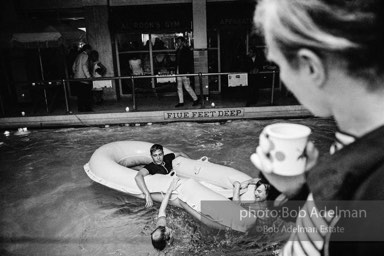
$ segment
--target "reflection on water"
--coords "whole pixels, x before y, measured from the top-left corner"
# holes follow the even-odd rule
[[[162,124],[140,127],[124,127],[65,129],[32,131],[28,136],[0,136],[0,211],[1,215],[0,224],[0,255],[157,255],[151,245],[149,235],[154,227],[159,203],[150,209],[144,209],[144,200],[135,198],[94,183],[87,177],[82,167],[89,159],[94,151],[101,145],[118,140],[140,140],[159,143],[175,151],[183,151],[193,158],[208,156],[212,162],[230,166],[253,176],[258,175],[248,158],[258,144],[258,135],[265,125],[282,120],[266,121],[235,121],[227,123],[184,123]],[[279,238],[261,236],[248,237],[234,232],[221,232],[202,226],[180,208],[168,207],[170,225],[176,233],[173,245],[168,250],[168,255],[271,255],[273,251],[279,248],[279,243],[272,242]],[[335,126],[332,121],[320,119],[289,120],[307,125],[314,131],[311,138],[323,154],[327,152],[333,137]]]

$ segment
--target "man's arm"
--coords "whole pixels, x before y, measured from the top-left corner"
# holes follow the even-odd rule
[[[135,177],[135,179],[136,183],[140,190],[144,193],[146,201],[145,207],[147,208],[152,206],[153,205],[153,201],[150,194],[145,182],[144,177],[148,175],[149,175],[149,171],[145,168],[142,168],[137,174]]]
[[[243,189],[248,187],[251,184],[255,184],[255,186],[258,182],[258,181],[262,180],[259,178],[254,178],[247,180],[243,182],[242,182],[240,187]]]
[[[172,181],[166,193],[166,194],[163,199],[160,207],[158,216],[160,217],[164,216],[164,217],[166,216],[166,212],[165,211],[169,201],[169,199],[172,193],[172,191],[176,189],[178,185],[179,178],[175,177]]]
[[[174,153],[175,157],[175,158],[181,156],[187,158],[191,158],[189,156],[182,152],[176,152]]]
[[[241,184],[237,181],[236,180],[233,184],[233,197],[232,201],[233,201],[239,204],[241,203],[240,200],[240,190]]]

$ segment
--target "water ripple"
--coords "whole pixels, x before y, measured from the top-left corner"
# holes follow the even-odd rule
[[[253,120],[249,121],[235,121],[228,123],[175,123],[136,127],[114,126],[107,128],[96,127],[36,130],[25,136],[8,136],[0,146],[0,217],[1,254],[13,255],[156,255],[148,236],[155,226],[155,220],[160,203],[149,209],[144,208],[144,200],[132,197],[92,182],[84,172],[83,167],[97,148],[106,143],[121,140],[135,140],[159,143],[175,151],[182,151],[196,159],[205,155],[213,162],[233,167],[253,176],[258,174],[248,158],[258,144],[258,136],[266,124],[288,120]],[[271,255],[282,246],[277,238],[261,236],[246,237],[235,232],[219,232],[202,225],[181,209],[171,206],[167,209],[169,226],[177,233],[173,245],[167,249],[168,255]],[[311,138],[322,153],[326,154],[332,141],[335,128],[334,121],[322,119],[297,119],[288,121],[309,125],[313,131]]]

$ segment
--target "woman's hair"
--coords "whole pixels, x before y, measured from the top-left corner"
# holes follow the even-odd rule
[[[157,150],[159,150],[163,151],[163,146],[159,144],[155,144],[151,146],[150,151],[151,156],[153,153],[154,152]]]
[[[96,50],[92,50],[89,54],[89,57],[90,61],[94,62],[98,60],[99,59],[99,55],[97,51]]]
[[[324,59],[342,64],[351,75],[371,81],[384,74],[384,53],[383,49],[384,41],[384,4],[382,0],[259,0],[257,6],[255,14],[255,25],[263,32],[268,34],[282,52],[285,57],[293,67],[297,67],[297,50],[304,48],[310,49]],[[371,89],[376,89],[378,83],[372,83]]]
[[[166,242],[170,240],[170,236],[166,234],[166,227],[162,226],[158,226],[151,234],[151,238],[152,244],[154,248],[160,251],[164,249],[168,243]],[[160,232],[158,236],[157,235],[155,240],[154,235],[154,234]]]

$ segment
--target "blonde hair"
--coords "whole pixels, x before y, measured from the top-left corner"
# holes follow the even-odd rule
[[[323,58],[330,57],[345,64],[346,70],[356,76],[371,79],[384,73],[384,57],[382,45],[384,45],[383,20],[383,1],[379,0],[260,0],[256,8],[254,20],[256,26],[263,33],[267,32],[275,42],[286,58],[293,66],[297,65],[296,53],[299,49],[306,48],[310,49]]]

